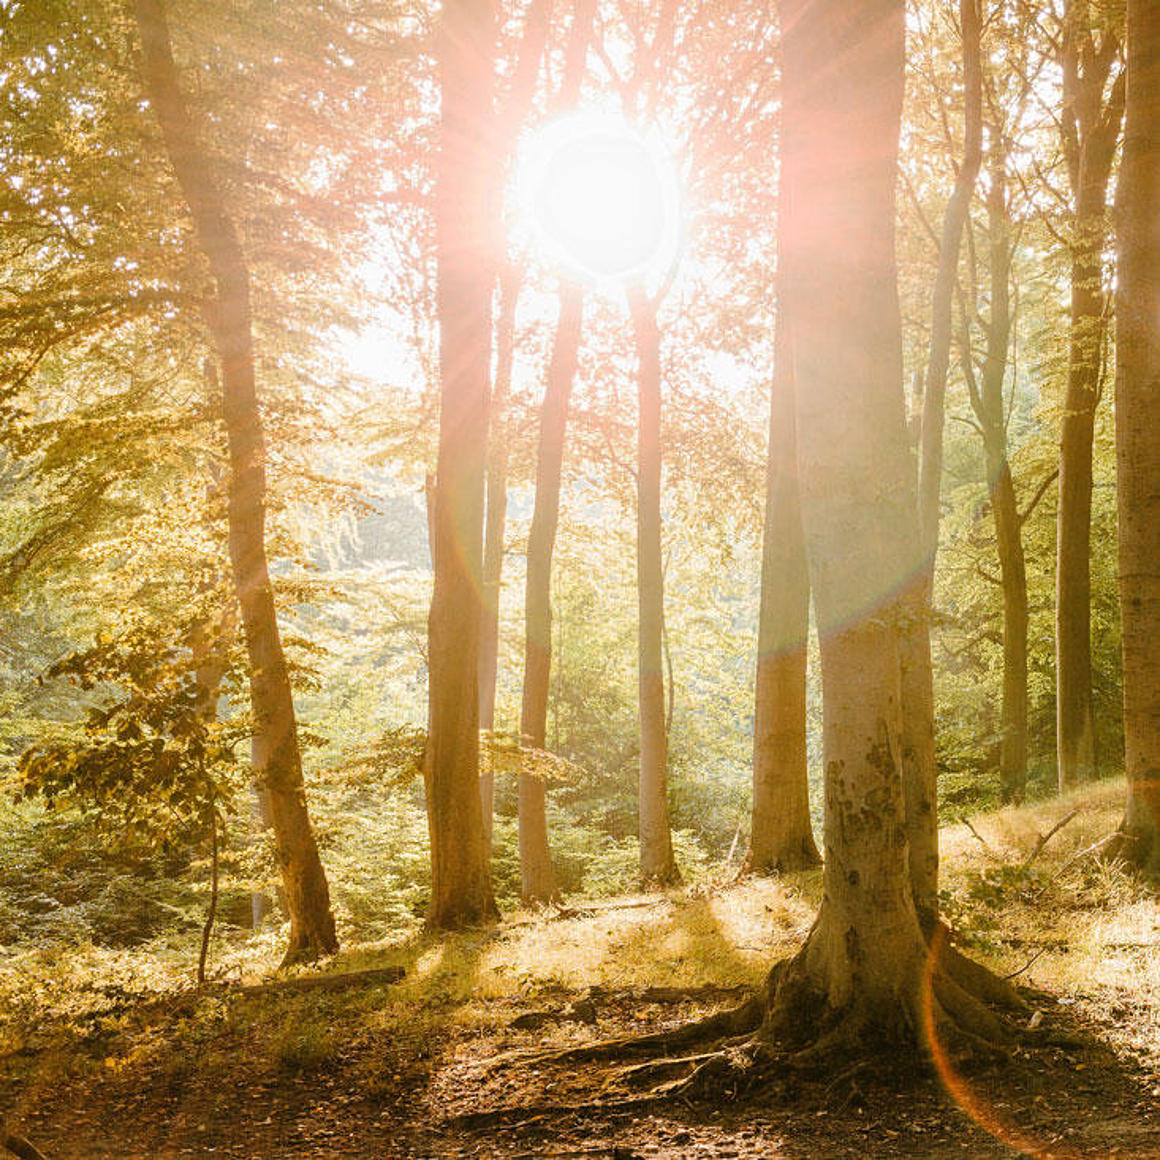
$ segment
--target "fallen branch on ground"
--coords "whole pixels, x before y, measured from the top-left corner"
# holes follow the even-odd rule
[[[1024,861],[1022,865],[1023,869],[1027,869],[1041,852],[1050,839],[1069,822],[1079,815],[1080,811],[1078,808],[1072,810],[1061,819],[1044,835],[1039,838],[1034,848]]]
[[[7,1134],[4,1138],[4,1148],[22,1160],[47,1160],[44,1154],[24,1138],[13,1134]]]

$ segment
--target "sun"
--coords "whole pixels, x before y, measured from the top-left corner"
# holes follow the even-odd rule
[[[661,275],[673,264],[679,249],[679,193],[676,172],[661,143],[645,135],[622,118],[580,112],[559,118],[542,127],[522,148],[516,182],[521,224],[550,263],[563,266],[586,280],[626,283]]]

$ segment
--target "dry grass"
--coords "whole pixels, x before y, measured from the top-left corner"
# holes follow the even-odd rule
[[[341,992],[319,1007],[338,1039],[323,1027],[316,1037],[328,1050],[290,1035],[271,1044],[270,1052],[286,1066],[307,1066],[345,1038],[370,1032],[384,1039],[417,1030],[416,1011],[428,1012],[417,1040],[426,1041],[447,1023],[469,1031],[504,1025],[516,1005],[542,1005],[544,992],[566,989],[755,984],[775,959],[793,952],[808,932],[820,893],[820,871],[779,879],[760,879],[585,903],[571,899],[566,911],[516,912],[497,930],[350,947],[325,969],[352,970],[395,963],[407,968],[404,983],[386,990]],[[942,834],[943,877],[948,911],[973,951],[998,971],[1052,992],[1113,1027],[1118,1044],[1160,1064],[1160,910],[1155,893],[1128,874],[1085,851],[1116,828],[1122,806],[1122,782],[1094,785],[1070,797],[1000,811],[949,827]],[[189,985],[178,955],[161,947],[125,953],[86,948],[66,955],[43,951],[9,958],[0,971],[0,1002],[12,1016],[6,1049],[18,1048],[26,1017],[49,1010],[69,1020],[109,986],[140,993]],[[276,935],[233,951],[225,965],[230,977],[252,979],[269,973],[276,961]],[[1027,864],[1041,837],[1072,810],[1077,812]],[[266,1014],[276,1022],[288,1001],[271,996]]]

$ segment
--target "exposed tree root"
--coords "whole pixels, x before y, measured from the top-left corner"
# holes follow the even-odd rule
[[[908,1069],[955,1071],[957,1059],[1005,1061],[1014,1042],[1057,1042],[1058,1033],[1021,1028],[1006,1015],[1028,1009],[1012,986],[949,946],[949,930],[940,923],[932,931],[925,963],[911,964],[912,994],[903,981],[890,1001],[857,1000],[842,1009],[833,1009],[810,971],[805,949],[772,967],[764,986],[740,1005],[656,1033],[611,1038],[559,1049],[513,1052],[492,1061],[487,1070],[519,1061],[531,1066],[609,1061],[643,1055],[650,1057],[608,1073],[599,1099],[588,1102],[501,1108],[455,1118],[458,1126],[480,1128],[500,1124],[526,1124],[547,1116],[632,1113],[675,1101],[740,1094],[777,1079],[814,1073],[828,1081],[830,1090],[848,1084],[847,1101],[860,1095],[856,1079],[877,1058]],[[614,1097],[612,1089],[636,1088],[653,1085],[640,1095]],[[911,1050],[899,1053],[900,1044],[911,1044]]]
[[[532,1064],[590,1062],[620,1058],[640,1052],[662,1052],[748,1033],[759,1027],[765,1008],[764,998],[758,994],[740,1005],[665,1031],[636,1036],[624,1036],[548,1051],[518,1051],[499,1056],[492,1060],[488,1070],[514,1062],[524,1062]]]
[[[660,1105],[668,1100],[668,1095],[647,1094],[642,1096],[567,1103],[549,1103],[507,1106],[462,1114],[443,1120],[444,1126],[468,1130],[476,1130],[502,1126],[511,1128],[527,1126],[540,1120],[564,1116],[613,1114],[646,1110]]]

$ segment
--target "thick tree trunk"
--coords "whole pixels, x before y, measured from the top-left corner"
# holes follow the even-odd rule
[[[338,949],[327,883],[307,811],[292,694],[278,628],[265,548],[265,447],[257,395],[251,323],[250,278],[241,244],[198,142],[178,82],[162,0],[137,0],[136,10],[142,45],[143,72],[148,96],[156,112],[177,179],[187,201],[199,243],[216,282],[216,297],[210,309],[209,325],[220,358],[223,413],[229,446],[230,477],[228,495],[229,547],[251,670],[251,697],[255,721],[253,749],[256,779],[268,796],[291,929],[287,960],[318,956]]]
[[[504,267],[499,280],[499,308],[495,326],[497,350],[495,377],[489,408],[489,437],[486,473],[486,515],[483,560],[483,604],[479,664],[479,729],[488,733],[495,729],[495,705],[498,669],[499,611],[507,505],[509,454],[507,406],[509,402],[515,344],[514,326],[521,281],[519,269],[509,264]],[[486,843],[490,851],[494,818],[494,775],[489,767],[480,776],[480,795]]]
[[[424,766],[432,869],[432,894],[426,922],[442,930],[490,921],[498,916],[492,889],[479,791],[478,674],[481,611],[483,494],[489,393],[490,309],[498,194],[497,167],[489,139],[493,87],[494,15],[490,0],[446,0],[437,36],[442,100],[439,149],[436,165],[437,309],[440,326],[441,415],[433,511],[434,592],[429,617],[429,736]]]
[[[545,748],[551,664],[551,566],[558,520],[565,434],[571,393],[578,360],[583,310],[583,292],[577,284],[565,284],[561,291],[560,308],[541,415],[534,508],[528,541],[525,604],[525,673],[521,718],[521,735],[525,744],[537,749]],[[519,784],[521,893],[525,902],[546,902],[558,894],[548,846],[545,791],[542,779],[530,770],[521,770]]]
[[[637,567],[639,620],[638,657],[640,753],[639,796],[639,836],[642,880],[666,885],[681,881],[673,854],[667,795],[667,741],[663,663],[663,574],[661,524],[661,387],[660,338],[655,305],[638,284],[628,290],[637,352],[639,409],[638,442]]]
[[[745,869],[759,873],[785,872],[815,865],[821,861],[811,827],[806,750],[806,705],[809,590],[798,490],[792,369],[783,321],[779,316],[775,371],[771,398],[756,675],[751,836]]]
[[[927,949],[911,895],[901,770],[899,627],[904,579],[917,554],[916,504],[904,413],[899,312],[894,254],[894,183],[902,100],[904,17],[902,0],[787,0],[782,4],[783,114],[780,303],[785,317],[794,373],[803,524],[821,646],[824,704],[825,814],[824,897],[807,945],[780,975],[766,1030],[778,1038],[819,1037],[836,1025],[843,1037],[875,1032],[892,1040],[914,1034]]]
[[[1160,647],[1160,408],[1160,98],[1160,7],[1152,0],[1127,0],[1127,89],[1124,155],[1120,173],[1117,212],[1118,245],[1116,408],[1120,596],[1123,636],[1125,763],[1129,789],[1123,852],[1140,866],[1160,871]]]
[[[930,628],[939,527],[946,389],[952,333],[952,309],[961,241],[982,159],[982,80],[980,15],[977,0],[959,0],[964,86],[964,153],[952,194],[945,209],[931,310],[931,333],[923,385],[918,486],[918,515],[922,565],[908,592],[911,609],[904,621],[900,646],[903,709],[903,774],[912,885],[915,904],[925,931],[933,930],[937,917],[938,850],[937,785],[934,739],[934,699]]]
[[[1072,188],[1074,210],[1073,221],[1068,372],[1061,433],[1057,527],[1056,618],[1056,702],[1058,786],[1061,792],[1095,775],[1096,765],[1091,669],[1090,521],[1092,489],[1092,446],[1105,332],[1104,253],[1108,231],[1106,194],[1123,111],[1123,75],[1114,82],[1106,104],[1103,96],[1110,69],[1119,51],[1118,39],[1106,32],[1098,44],[1088,26],[1091,16],[1088,0],[1069,0],[1063,39],[1064,104],[1062,137]]]

